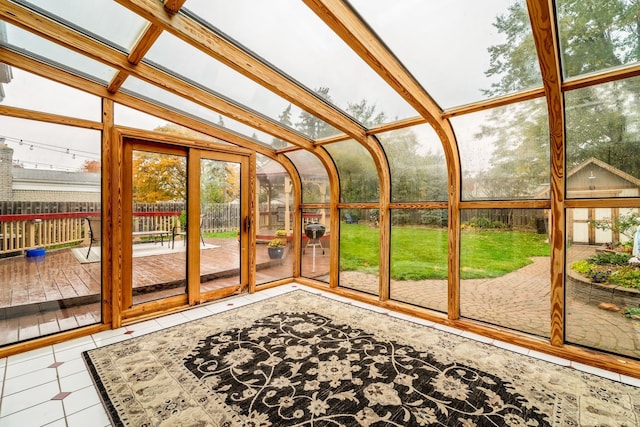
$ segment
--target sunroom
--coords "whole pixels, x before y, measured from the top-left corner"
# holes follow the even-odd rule
[[[636,378],[640,370],[640,271],[632,259],[639,251],[636,234],[640,221],[640,4],[630,0],[592,1],[390,2],[355,0],[254,1],[158,0],[72,1],[0,0],[0,357],[7,357],[229,298],[297,284],[545,354]]]

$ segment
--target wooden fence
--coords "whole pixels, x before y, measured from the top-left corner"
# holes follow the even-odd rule
[[[82,243],[88,236],[85,218],[100,218],[100,203],[4,202],[0,202],[0,255],[18,253],[28,249],[44,247],[49,248],[57,246]],[[179,225],[179,218],[184,205],[179,203],[160,203],[158,204],[135,204],[132,227],[133,232],[160,230],[172,231],[173,227]],[[201,225],[203,233],[231,231],[240,228],[240,208],[238,204],[214,204],[203,209]],[[93,232],[100,233],[99,229]]]

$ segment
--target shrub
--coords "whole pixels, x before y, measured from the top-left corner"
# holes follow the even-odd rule
[[[626,266],[621,268],[609,277],[609,283],[617,285],[622,287],[640,289],[640,269],[633,266]]]
[[[592,282],[597,283],[606,283],[609,279],[611,275],[611,271],[610,270],[602,271],[596,270],[592,270],[590,276]]]
[[[587,259],[587,262],[597,265],[607,265],[626,266],[628,262],[632,255],[624,252],[599,252],[592,256]]]
[[[276,238],[269,241],[268,246],[273,248],[284,247],[286,246],[286,241],[283,239]]]
[[[592,265],[586,260],[580,260],[575,262],[571,265],[571,269],[577,272],[586,276],[588,276],[592,268]]]
[[[283,229],[277,229],[275,233],[275,237],[280,238],[287,237],[287,231]]]
[[[435,209],[431,210],[426,210],[421,213],[420,220],[423,225],[429,225],[441,227],[446,227],[448,224],[448,214],[447,210],[441,209]]]
[[[499,221],[493,221],[488,218],[484,217],[474,217],[469,221],[468,226],[473,228],[488,229],[508,229],[509,227],[508,225]]]

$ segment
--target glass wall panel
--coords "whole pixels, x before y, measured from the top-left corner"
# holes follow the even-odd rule
[[[565,292],[565,340],[570,343],[640,359],[640,347],[638,339],[638,320],[640,316],[640,271],[638,264],[640,239],[638,234],[640,217],[638,208],[603,208],[586,207],[568,209],[566,219],[567,238]]]
[[[637,2],[627,0],[617,1],[601,1],[595,0],[583,1],[559,0],[555,2],[562,60],[563,76],[567,78],[632,64],[640,61],[640,40],[638,36],[638,17],[640,13],[639,7]]]
[[[445,201],[448,197],[448,184],[447,167],[441,142],[430,125],[421,125],[404,129],[392,131],[377,135],[385,151],[390,165],[391,175],[391,196],[392,202],[430,201]]]
[[[257,239],[259,244],[257,248],[257,284],[264,283],[292,276],[294,255],[291,251],[293,247],[290,243],[293,230],[292,204],[293,200],[291,178],[282,165],[276,161],[260,155],[257,159],[258,203],[259,218],[257,230]]]
[[[294,164],[300,176],[302,188],[302,203],[329,203],[330,192],[328,174],[321,161],[313,154],[305,150],[296,151],[285,154]]]
[[[379,209],[343,209],[339,211],[341,215],[340,244],[340,257],[339,286],[379,296],[379,268],[380,246]]]
[[[541,77],[525,0],[502,0],[487,2],[476,2],[465,0],[449,0],[445,2],[425,1],[394,2],[393,6],[386,0],[352,0],[352,4],[441,106],[445,108],[461,105],[542,85]],[[425,40],[447,40],[447,43],[424,43]]]
[[[497,200],[543,198],[549,198],[550,167],[549,134],[547,108],[544,100],[537,99],[490,110],[457,117],[451,119],[457,137],[460,153],[462,173],[462,200]]]
[[[97,121],[101,121],[101,99],[95,96],[32,74],[17,68],[0,63],[0,68],[3,69],[2,75],[7,77],[0,80],[0,104],[15,107],[56,114],[80,118]],[[1,98],[4,90],[4,99]]]
[[[340,182],[340,201],[344,203],[355,202],[377,202],[379,199],[379,182],[377,169],[371,155],[364,146],[353,140],[326,145],[325,147],[335,162],[338,171]]]
[[[41,122],[0,116],[0,128],[4,134],[0,139],[0,346],[11,344],[101,322],[101,183],[101,132]]]
[[[548,338],[550,334],[550,248],[548,241],[548,211],[540,209],[462,209],[461,213],[460,298],[461,316]]]
[[[330,218],[330,209],[302,209],[302,259],[301,257],[302,276],[326,282],[329,283],[330,263],[329,265],[331,248],[329,238],[331,233]]]
[[[448,216],[447,209],[393,209],[391,213],[392,228],[391,233],[391,245],[390,272],[391,278],[390,299],[396,300],[447,313],[448,283]]]
[[[640,77],[634,78],[571,91],[565,94],[567,155],[567,176],[566,180],[567,198],[591,198],[632,197],[640,195],[640,153],[638,149],[640,138],[640,108],[638,102],[640,91]]]
[[[319,96],[350,114],[367,127],[418,115],[400,95],[392,89],[314,13],[302,3],[294,0],[282,0],[263,2],[248,0],[237,0],[233,2],[222,0],[189,0],[186,7],[300,82],[316,92]],[[314,139],[332,135],[339,132],[327,126],[308,133]],[[421,43],[420,49],[425,49]]]
[[[79,2],[72,0],[58,0],[54,1],[42,0],[17,0],[20,4],[33,5],[45,12],[47,16],[54,17],[58,22],[61,18],[86,32],[92,33],[113,45],[129,52],[132,47],[148,24],[146,20],[122,6],[110,0],[93,0],[89,2]]]

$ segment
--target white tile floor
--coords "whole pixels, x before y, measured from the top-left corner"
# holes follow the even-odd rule
[[[304,289],[343,301],[347,299],[300,285],[286,285],[252,294],[234,297],[179,313],[117,329],[104,332],[5,358],[0,360],[0,427],[65,426],[94,427],[109,426],[110,422],[81,357],[83,351],[162,329],[297,289]],[[473,334],[449,328],[403,314],[399,314],[358,302],[353,304],[447,331],[551,362],[567,366],[640,387],[640,380],[522,348]]]

